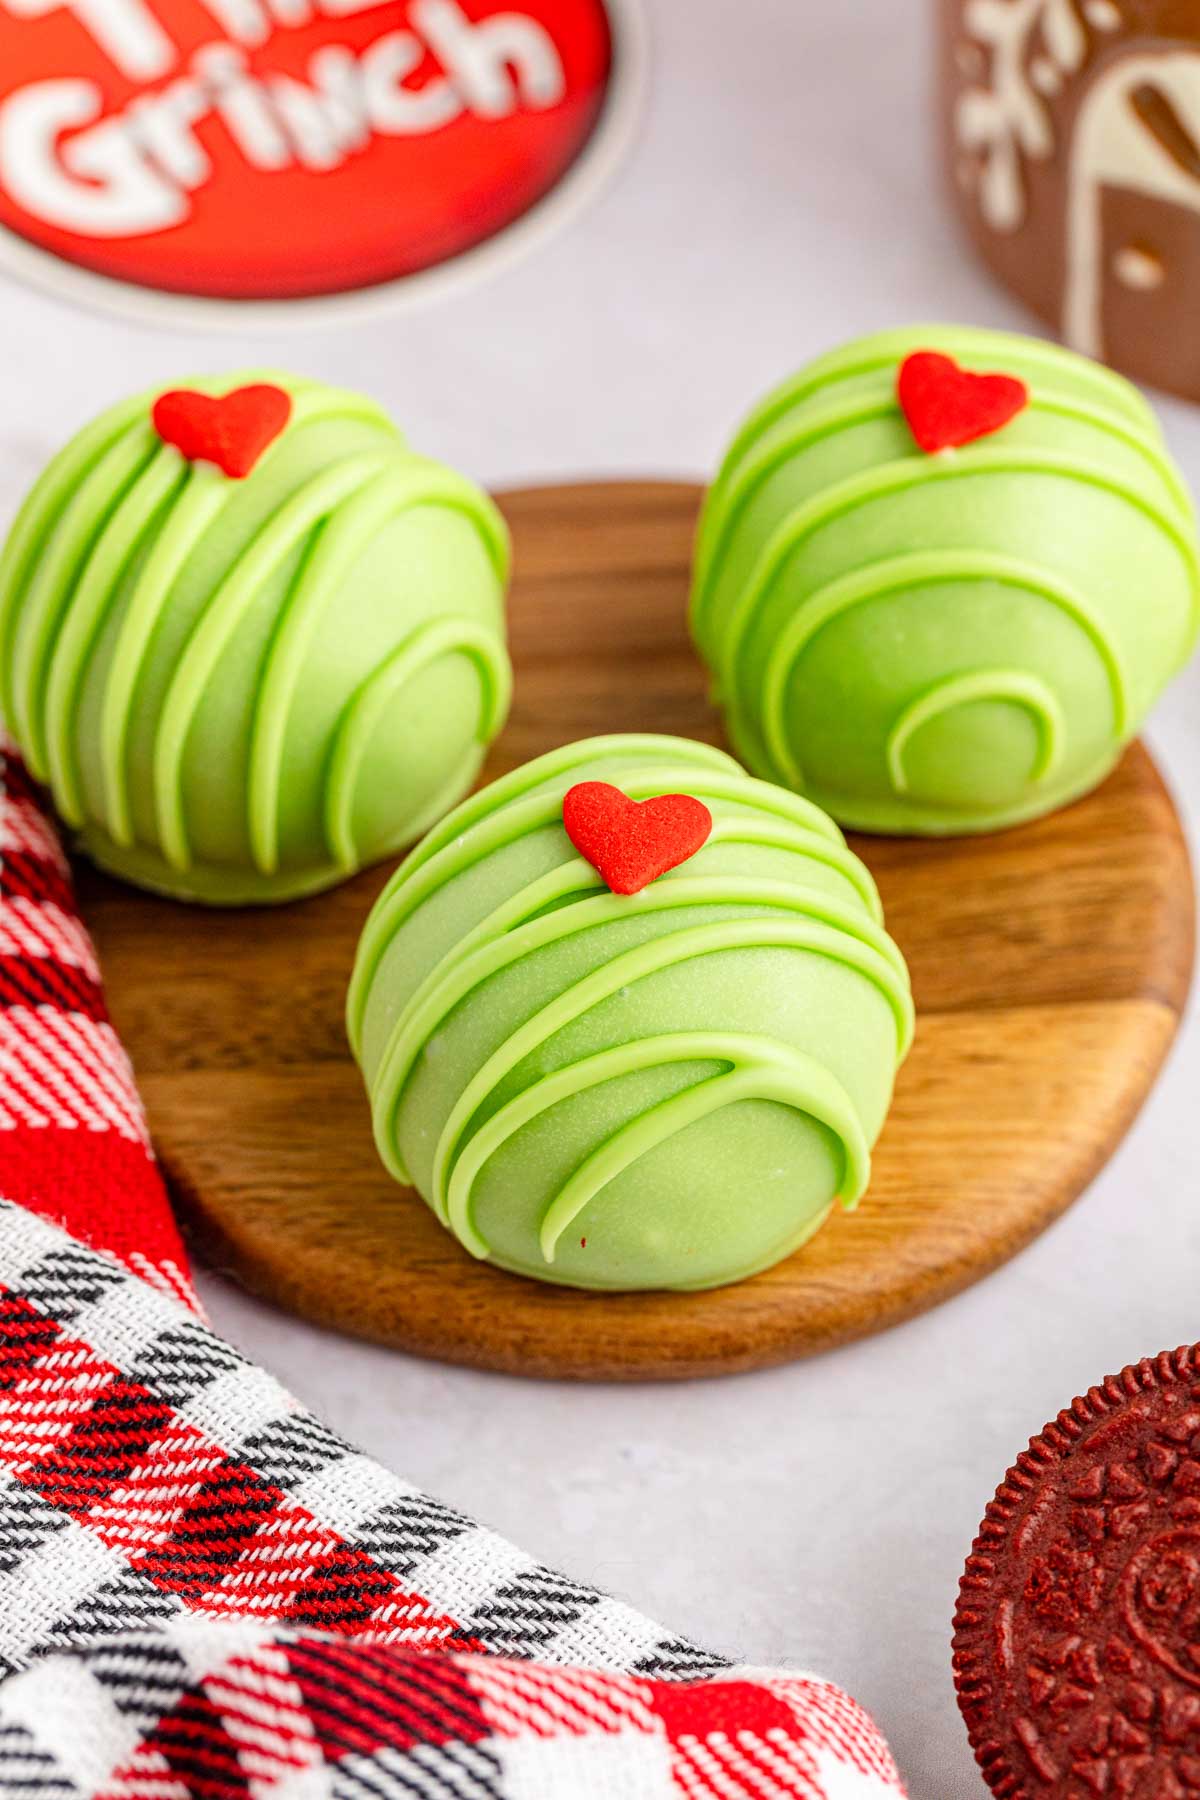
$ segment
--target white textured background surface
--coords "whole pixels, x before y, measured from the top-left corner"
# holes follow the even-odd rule
[[[1193,1021],[1134,1133],[1084,1202],[1013,1265],[940,1311],[879,1339],[786,1371],[679,1388],[587,1388],[525,1383],[430,1366],[326,1336],[254,1304],[213,1279],[204,1284],[217,1324],[365,1447],[574,1574],[609,1586],[671,1624],[745,1660],[808,1664],[848,1683],[879,1717],[919,1800],[978,1800],[982,1793],[955,1709],[949,1671],[949,1623],[959,1571],[984,1505],[1013,1455],[1062,1403],[1126,1360],[1199,1337],[1200,1032]],[[925,317],[1019,326],[1027,322],[959,251],[931,168],[927,23],[922,0],[649,0],[655,41],[651,103],[639,139],[603,199],[517,267],[431,310],[298,336],[191,337],[86,314],[6,283],[0,286],[0,505],[7,513],[44,454],[97,408],[127,389],[194,370],[273,360],[371,391],[390,404],[418,444],[497,484],[598,473],[703,474],[750,399],[809,355],[852,333]],[[1151,733],[1193,826],[1200,817],[1200,666],[1168,696]],[[1166,408],[1168,432],[1194,484],[1200,485],[1200,409]]]

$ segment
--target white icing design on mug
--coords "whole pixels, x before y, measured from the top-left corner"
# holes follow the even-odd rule
[[[1154,252],[1136,244],[1129,244],[1121,247],[1114,255],[1112,265],[1114,275],[1123,285],[1135,291],[1150,291],[1162,285],[1165,278],[1165,269],[1161,258]]]
[[[1133,105],[1139,89],[1158,93],[1196,143],[1200,146],[1200,49],[1165,46],[1132,50],[1086,75],[1069,143],[1065,148],[1064,265],[1061,330],[1066,342],[1088,355],[1104,357],[1104,274],[1102,208],[1104,189],[1115,186],[1200,214],[1200,180],[1156,134]],[[987,56],[986,76],[972,77],[955,110],[959,185],[973,186],[983,223],[998,233],[1018,232],[1028,216],[1023,161],[1046,161],[1056,149],[1053,122],[1047,102],[1087,62],[1088,30],[1109,35],[1122,27],[1122,13],[1114,0],[967,0],[963,13],[964,37],[954,53],[960,70],[974,70],[974,52]],[[1132,291],[1150,292],[1164,280],[1163,264],[1145,245],[1118,250],[1112,261],[1112,276]]]
[[[956,109],[955,128],[961,150],[982,155],[977,198],[986,223],[997,232],[1017,231],[1025,219],[1026,201],[1020,158],[1045,159],[1053,152],[1055,136],[1043,96],[1082,65],[1087,49],[1087,37],[1073,0],[968,0],[963,17],[967,34],[990,53],[990,87],[972,86],[963,94]],[[1030,50],[1036,39],[1042,47],[1031,62]]]
[[[1132,102],[1138,89],[1149,88],[1162,95],[1186,129],[1200,144],[1200,50],[1165,49],[1136,52],[1102,68],[1081,100],[1068,154],[1065,222],[1065,265],[1062,318],[1063,337],[1075,348],[1097,357],[1104,355],[1103,322],[1102,199],[1105,186],[1120,187],[1200,213],[1200,178],[1189,173],[1140,118]]]
[[[1106,187],[1120,187],[1200,213],[1200,179],[1188,172],[1133,110],[1133,97],[1141,87],[1160,93],[1195,140],[1200,140],[1200,50],[1143,50],[1101,70],[1080,103],[1067,164],[1067,211],[1065,217],[1065,274],[1063,278],[1063,338],[1089,356],[1104,356],[1103,299],[1105,292],[1101,236],[1101,201]]]

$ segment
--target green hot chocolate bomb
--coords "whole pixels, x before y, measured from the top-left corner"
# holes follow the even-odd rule
[[[771,1265],[809,1238],[838,1199],[852,1207],[867,1186],[870,1157],[913,1026],[906,964],[883,928],[876,887],[831,820],[809,802],[749,777],[722,751],[670,737],[612,736],[561,748],[512,773],[458,807],[414,850],[384,890],[363,932],[348,1001],[348,1030],[370,1094],[377,1147],[394,1178],[412,1185],[472,1254],[540,1280],[598,1289],[704,1288],[734,1281]],[[711,834],[638,892],[612,892],[598,867],[618,886],[656,852],[655,810],[629,807],[662,795],[689,797],[664,803],[711,819]],[[571,801],[597,795],[625,810],[606,858],[587,847]]]
[[[1128,382],[1081,357],[1037,340],[979,330],[933,327],[875,335],[820,359],[768,397],[738,433],[706,502],[697,548],[691,623],[737,752],[755,773],[810,796],[844,824],[876,832],[941,834],[987,830],[1039,815],[1089,790],[1105,776],[1193,645],[1197,621],[1197,547],[1191,503],[1148,405]],[[960,378],[997,371],[1025,384],[1026,402],[957,447],[938,448],[944,426],[976,428],[996,396]],[[942,390],[899,404],[899,372],[908,357],[932,350],[958,367]],[[918,443],[932,425],[934,454]]]
[[[411,451],[387,415],[364,397],[274,373],[198,383],[180,393],[139,396],[102,415],[53,460],[24,503],[0,562],[0,704],[14,738],[95,861],[130,880],[177,897],[224,903],[280,901],[322,888],[411,841],[467,790],[506,711],[510,684],[502,608],[509,553],[505,525],[486,495],[462,476]]]

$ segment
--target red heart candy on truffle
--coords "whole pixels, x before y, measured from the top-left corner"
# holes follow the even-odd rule
[[[250,474],[269,445],[283,432],[291,416],[292,400],[284,390],[271,384],[254,384],[217,397],[190,390],[172,390],[158,397],[151,412],[154,429],[164,442],[177,448],[187,460],[212,462],[228,476],[239,480]]]
[[[1030,396],[1023,380],[1001,373],[977,374],[963,369],[948,356],[934,351],[918,351],[908,356],[899,367],[897,397],[919,448],[929,454],[968,443],[999,431],[1027,406]]]
[[[633,895],[695,854],[707,840],[714,824],[709,809],[699,800],[684,794],[666,794],[637,803],[612,784],[593,780],[573,786],[563,801],[563,824],[573,845],[597,871],[614,894]]]

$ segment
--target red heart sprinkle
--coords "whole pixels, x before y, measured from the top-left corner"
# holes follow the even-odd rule
[[[950,447],[957,447],[999,431],[1029,404],[1028,386],[1018,378],[1000,373],[977,374],[963,369],[948,356],[934,351],[919,351],[907,356],[900,367],[897,384],[898,399],[918,446],[929,455]]]
[[[574,785],[563,798],[563,824],[573,845],[598,872],[612,892],[624,895],[637,893],[668,871],[683,863],[698,852],[712,832],[712,814],[701,801],[684,794],[666,794],[637,803],[613,785],[595,780]]]
[[[285,430],[292,412],[292,399],[285,390],[266,383],[239,388],[219,398],[190,390],[173,390],[161,395],[154,403],[151,420],[158,435],[166,443],[177,448],[187,460],[213,462],[230,478],[241,479],[250,474],[269,445]]]

